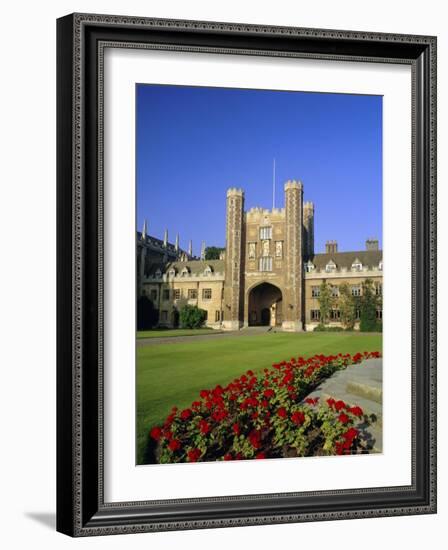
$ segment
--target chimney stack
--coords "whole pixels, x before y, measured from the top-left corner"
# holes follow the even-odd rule
[[[333,240],[326,242],[326,253],[329,254],[333,254],[338,252],[338,248],[337,241]]]
[[[366,249],[367,251],[374,250],[376,251],[379,250],[379,243],[378,239],[374,238],[370,238],[366,240]]]

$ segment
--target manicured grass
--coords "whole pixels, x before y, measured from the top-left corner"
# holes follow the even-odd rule
[[[198,396],[200,390],[212,388],[218,384],[226,384],[249,369],[257,371],[270,366],[274,363],[292,357],[303,356],[307,357],[316,354],[354,353],[365,351],[382,351],[382,334],[337,333],[264,333],[259,335],[230,337],[198,341],[193,338],[187,342],[137,347],[137,463],[142,463],[148,439],[148,432],[152,426],[162,423],[174,405],[183,408],[189,406]]]
[[[157,329],[142,331],[137,331],[137,339],[150,338],[160,338],[180,336],[194,336],[222,332],[217,330],[208,328],[202,328],[198,329]]]

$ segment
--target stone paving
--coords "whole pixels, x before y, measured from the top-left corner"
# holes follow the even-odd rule
[[[336,373],[331,377],[326,380],[314,391],[308,397],[320,397],[321,401],[331,397],[342,400],[351,405],[359,405],[366,414],[373,415],[376,420],[368,430],[372,436],[373,452],[382,452],[382,426],[383,422],[382,403],[382,359],[370,359],[359,364],[349,366],[345,369]]]

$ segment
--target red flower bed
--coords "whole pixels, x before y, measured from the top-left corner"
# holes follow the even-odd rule
[[[300,357],[274,364],[261,373],[255,374],[250,370],[223,388],[220,384],[211,390],[201,390],[199,399],[188,408],[181,411],[174,407],[162,426],[152,428],[149,436],[157,442],[157,460],[161,463],[251,459],[322,455],[347,454],[367,452],[360,437],[360,425],[366,426],[369,420],[359,406],[350,406],[340,400],[329,399],[322,403],[317,399],[305,397],[326,378],[348,365],[359,363],[364,359],[381,357],[380,352],[364,352],[353,355],[317,355],[307,359]]]

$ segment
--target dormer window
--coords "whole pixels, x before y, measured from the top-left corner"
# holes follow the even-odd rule
[[[174,278],[176,274],[176,270],[173,268],[172,268],[168,271],[168,275],[170,278]]]
[[[353,270],[351,271],[362,271],[363,267],[362,263],[357,259],[352,263],[351,269]]]
[[[187,277],[190,273],[190,270],[186,267],[184,267],[181,272],[181,276],[183,277]]]
[[[211,275],[213,271],[211,267],[211,266],[208,265],[204,270],[204,275],[206,276]]]
[[[308,261],[305,265],[305,271],[309,273],[310,272],[314,271],[315,267],[313,263],[310,261]]]
[[[158,279],[162,277],[162,273],[160,269],[157,269],[155,273],[155,278],[159,278]]]
[[[330,260],[326,265],[325,270],[327,273],[335,271],[337,266],[333,260]]]
[[[383,261],[380,261],[379,264],[378,268],[381,272],[383,269]]]

